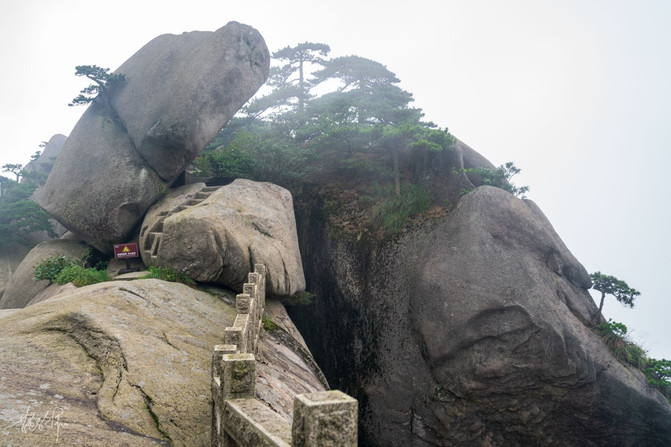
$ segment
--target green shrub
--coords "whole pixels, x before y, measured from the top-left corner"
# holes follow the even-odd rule
[[[386,233],[391,234],[398,232],[407,222],[412,217],[428,209],[432,199],[430,193],[425,189],[417,185],[409,184],[403,188],[404,192],[399,196],[392,196],[383,201],[373,212],[373,222],[384,229]]]
[[[507,191],[521,198],[525,198],[526,194],[529,190],[528,186],[518,187],[510,180],[521,171],[516,167],[513,162],[508,162],[494,169],[488,168],[474,168],[462,169],[461,172],[468,173],[473,173],[480,176],[483,185],[493,186]],[[468,189],[461,189],[461,195],[467,194],[472,190]],[[453,173],[458,173],[458,170],[453,170]]]
[[[265,316],[262,317],[262,322],[264,330],[269,331],[274,331],[280,328],[279,327],[279,326],[269,318]]]
[[[106,270],[109,264],[110,258],[96,249],[89,246],[84,251],[81,258],[83,266],[93,268],[97,270]]]
[[[644,371],[648,380],[664,394],[667,398],[671,400],[671,360],[663,359],[655,359],[649,358],[646,367]]]
[[[195,160],[194,163],[201,175],[237,178],[250,178],[256,165],[256,161],[245,149],[241,144],[234,142],[228,145],[206,153]]]
[[[81,264],[76,259],[63,255],[58,255],[43,259],[34,267],[33,277],[34,281],[47,280],[54,282],[63,269],[68,266]]]
[[[647,362],[646,353],[644,349],[629,340],[627,336],[627,326],[622,323],[610,321],[602,323],[599,327],[601,338],[614,354],[617,359],[643,370]]]
[[[301,291],[303,292],[298,292],[286,298],[282,299],[283,304],[290,306],[296,306],[309,305],[313,303],[315,297],[314,293],[307,291]]]
[[[598,328],[598,332],[605,343],[611,350],[619,361],[632,365],[642,371],[646,376],[649,382],[654,386],[666,397],[671,401],[671,360],[648,358],[644,349],[629,340],[627,334],[627,326],[621,323],[610,321],[600,324]]]
[[[163,280],[165,281],[182,283],[191,287],[195,287],[196,285],[195,281],[188,276],[184,274],[178,272],[169,267],[150,266],[147,274],[141,277],[141,279],[148,279],[150,278]]]
[[[80,265],[70,264],[63,268],[55,279],[55,282],[59,284],[73,283],[76,287],[80,287],[110,280],[106,271],[98,270],[91,268],[85,268]]]

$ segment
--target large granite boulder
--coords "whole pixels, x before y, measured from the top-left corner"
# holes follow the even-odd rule
[[[236,309],[226,302],[233,298],[233,292],[206,293],[179,284],[150,279],[146,280],[108,282],[80,288],[17,311],[0,311],[0,445],[168,446],[209,446],[211,431],[211,363],[213,347],[223,342],[224,328],[233,324]],[[259,343],[258,396],[285,418],[291,419],[294,393],[324,391],[325,386],[316,372],[309,352],[285,330],[278,329],[276,334],[262,332]],[[291,327],[291,322],[277,314],[271,317],[284,327]]]
[[[27,254],[18,267],[13,273],[4,293],[0,299],[0,309],[21,308],[25,307],[29,303],[39,294],[51,284],[48,280],[34,281],[33,276],[35,266],[41,261],[47,258],[55,256],[64,256],[76,259],[81,259],[87,247],[86,243],[71,239],[56,239],[40,243]]]
[[[267,273],[266,283],[268,293],[276,295],[291,295],[306,288],[298,242],[291,194],[284,188],[271,184],[239,179],[223,187],[207,187],[202,183],[184,186],[171,191],[147,212],[141,227],[140,238],[140,248],[142,259],[147,266],[168,266],[200,282],[222,284],[240,291],[251,265],[258,263],[266,264]]]
[[[216,32],[191,32],[178,35],[167,34],[155,38],[119,67],[115,72],[126,74],[128,79],[112,98],[112,106],[121,118],[136,149],[163,180],[171,183],[218,133],[225,124],[268,78],[270,56],[264,40],[256,30],[240,23],[231,22]]]
[[[588,324],[599,312],[587,290],[591,283],[586,271],[568,250],[534,202],[519,199],[502,190],[484,186],[461,198],[454,210],[437,220],[425,219],[392,238],[377,240],[344,236],[327,223],[319,197],[303,197],[304,203],[314,204],[297,215],[309,289],[317,295],[313,306],[289,310],[333,388],[353,390],[361,406],[361,445],[410,446],[505,446],[542,445],[546,446],[671,445],[671,405],[647,380],[641,371],[619,362]]]
[[[54,166],[45,186],[41,190],[37,198],[38,203],[52,216],[80,239],[84,240],[102,252],[111,253],[114,243],[126,242],[135,230],[138,221],[146,210],[167,190],[168,186],[142,158],[119,122],[105,115],[105,108],[97,103],[88,108],[74,128]]]
[[[169,186],[267,78],[269,69],[269,54],[262,37],[252,27],[232,22],[214,32],[198,32],[160,36],[148,43],[115,72],[125,74],[127,81],[109,89],[109,101],[97,100],[88,108],[68,138],[38,199],[38,203],[65,227],[100,251],[111,253],[113,244],[127,241],[145,212],[166,190]]]

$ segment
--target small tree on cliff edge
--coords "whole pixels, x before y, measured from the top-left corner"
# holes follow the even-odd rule
[[[591,288],[602,293],[599,308],[599,315],[601,313],[606,295],[612,295],[620,302],[624,305],[633,308],[635,298],[640,295],[640,292],[628,286],[626,282],[619,279],[613,276],[603,274],[600,272],[596,272],[589,275],[593,283]]]
[[[114,85],[125,81],[126,77],[122,74],[109,73],[109,68],[102,68],[95,65],[81,65],[76,67],[75,76],[83,76],[93,81],[94,83],[83,89],[78,96],[73,99],[69,106],[84,105],[88,104],[94,101],[97,97],[101,97],[107,109],[111,109],[109,101],[109,88]]]

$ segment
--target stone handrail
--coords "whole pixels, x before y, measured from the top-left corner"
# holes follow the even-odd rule
[[[328,391],[296,395],[294,401],[293,424],[287,423],[284,419],[255,397],[256,367],[255,353],[262,324],[262,318],[265,306],[265,289],[266,267],[256,263],[254,273],[249,273],[248,282],[243,285],[243,293],[236,296],[235,306],[237,314],[233,325],[225,329],[223,345],[215,345],[212,368],[212,447],[288,447],[292,446],[311,447],[333,446],[354,447],[357,443],[358,401],[339,391]]]

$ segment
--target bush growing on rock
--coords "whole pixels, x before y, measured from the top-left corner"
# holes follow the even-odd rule
[[[106,271],[98,270],[91,268],[85,268],[79,265],[71,264],[64,267],[57,276],[54,282],[61,284],[73,283],[77,287],[81,287],[102,282],[110,280]]]
[[[634,366],[643,372],[646,376],[649,382],[661,392],[667,399],[671,400],[671,360],[648,358],[645,350],[630,340],[627,334],[628,329],[625,324],[609,320],[608,322],[600,324],[599,331],[604,342],[611,350],[619,361]]]
[[[149,272],[140,279],[148,279],[152,278],[172,282],[177,282],[193,287],[196,285],[195,281],[188,276],[178,272],[173,269],[169,267],[151,266],[149,268]]]
[[[654,359],[650,358],[648,361],[644,372],[651,383],[655,386],[671,401],[671,360],[663,359]]]
[[[56,256],[46,258],[36,265],[33,274],[33,278],[35,281],[44,280],[49,280],[50,282],[54,282],[63,269],[68,266],[73,265],[78,261],[70,257],[62,255]]]
[[[432,198],[428,191],[420,186],[409,184],[400,196],[391,196],[384,200],[373,212],[374,221],[388,233],[395,233],[405,226],[408,220],[412,217],[423,212],[429,208]]]
[[[33,274],[34,281],[47,280],[53,283],[64,284],[71,282],[77,287],[93,284],[109,280],[107,272],[91,267],[85,267],[84,261],[63,255],[49,257],[44,259],[36,265]],[[87,252],[84,257],[88,258],[90,256]]]
[[[644,369],[647,360],[645,350],[630,340],[627,336],[628,327],[622,323],[610,321],[602,323],[599,327],[603,341],[612,351],[617,359],[622,362],[627,363],[640,369]]]

